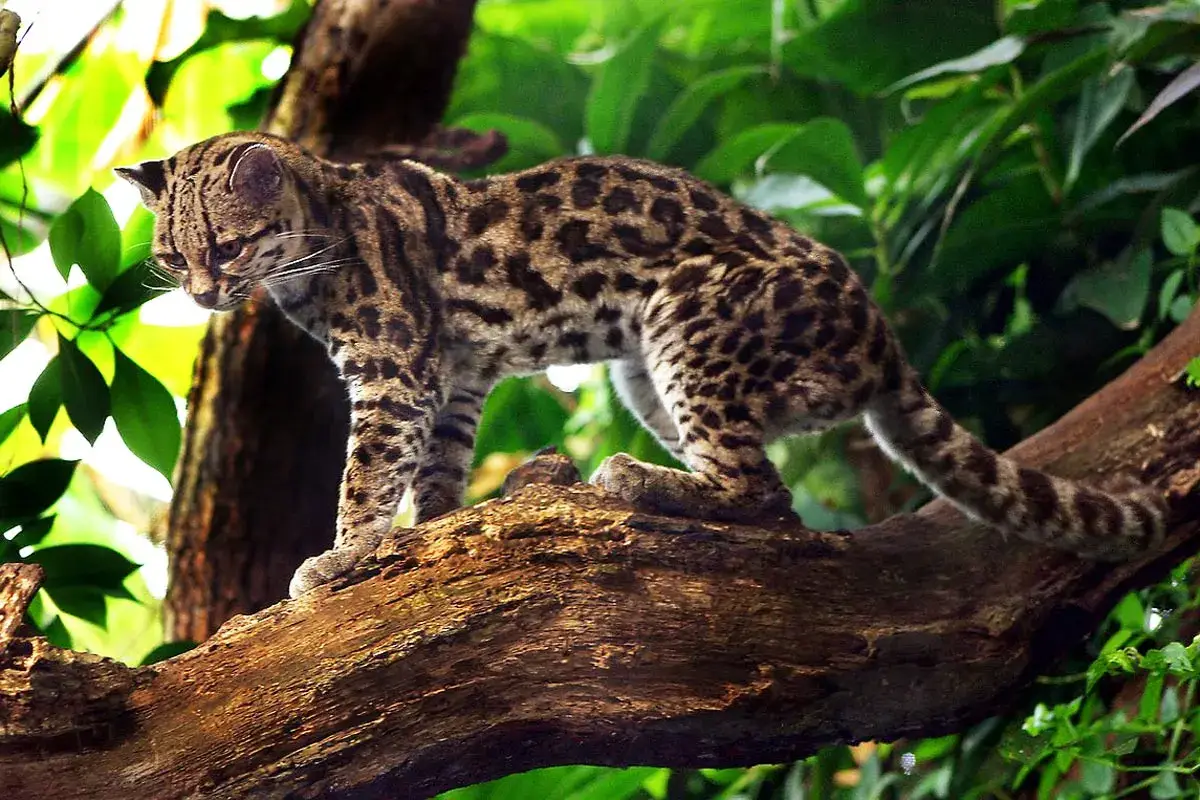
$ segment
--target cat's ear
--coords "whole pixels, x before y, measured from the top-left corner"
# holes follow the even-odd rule
[[[232,165],[229,177],[229,188],[247,202],[256,205],[263,205],[277,201],[282,193],[283,179],[283,166],[278,157],[267,144],[256,143],[240,147],[232,155]]]
[[[146,161],[134,166],[114,168],[114,172],[120,177],[132,184],[139,189],[144,204],[150,207],[156,205],[164,190],[166,185],[164,162],[160,161]]]

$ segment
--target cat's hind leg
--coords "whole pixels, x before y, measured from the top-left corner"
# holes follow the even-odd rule
[[[664,448],[676,458],[682,460],[683,454],[679,430],[661,400],[645,366],[640,359],[630,358],[610,362],[608,374],[617,395],[625,406],[646,429],[650,431]]]

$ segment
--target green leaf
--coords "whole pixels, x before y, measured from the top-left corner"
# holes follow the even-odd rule
[[[767,74],[765,67],[752,66],[741,66],[712,72],[691,83],[671,104],[659,119],[646,146],[647,158],[664,162],[686,132],[700,117],[706,108],[717,98],[735,88],[749,78]]]
[[[22,157],[32,149],[38,138],[38,130],[12,115],[7,103],[0,107],[0,168],[4,167]]]
[[[1164,678],[1163,673],[1153,673],[1148,676],[1139,704],[1139,718],[1145,722],[1156,722],[1163,690]]]
[[[111,548],[93,544],[64,544],[41,548],[34,551],[28,560],[42,565],[45,571],[44,586],[49,589],[68,587],[89,587],[95,591],[114,596],[128,598],[129,594],[123,585],[123,580],[141,566],[131,561],[121,553]]]
[[[101,628],[107,628],[107,602],[104,594],[89,587],[81,586],[60,586],[44,585],[43,589],[61,612],[86,621]]]
[[[0,310],[0,360],[6,356],[28,336],[39,318],[39,314],[30,312],[20,309]]]
[[[529,452],[547,445],[561,446],[564,426],[568,417],[567,411],[553,393],[529,379],[511,377],[497,385],[486,400],[480,422],[475,448],[477,465],[491,452],[514,453]],[[510,424],[515,419],[522,420],[520,425]]]
[[[53,505],[66,490],[73,475],[77,462],[58,459],[40,459],[20,465],[0,478],[0,517],[11,519],[35,517]]]
[[[56,354],[47,364],[30,389],[28,397],[28,414],[31,424],[44,443],[62,403],[62,390],[60,360]]]
[[[1167,207],[1162,209],[1161,216],[1161,236],[1166,247],[1173,255],[1187,257],[1194,253],[1200,246],[1200,227],[1187,212],[1176,208]]]
[[[59,360],[63,402],[73,424],[89,443],[94,443],[101,432],[110,412],[110,393],[102,374],[87,356],[80,351],[76,343],[59,335]]]
[[[155,219],[155,215],[143,206],[139,204],[134,210],[121,232],[121,245],[122,249],[121,264],[121,269],[124,270],[140,263],[151,256],[151,249]]]
[[[1129,136],[1152,120],[1165,109],[1187,95],[1194,89],[1200,86],[1200,63],[1195,63],[1186,70],[1177,75],[1152,101],[1145,111],[1117,141],[1116,146],[1120,146]]]
[[[1079,177],[1084,158],[1124,105],[1131,90],[1134,86],[1135,69],[1124,65],[1113,75],[1099,75],[1091,77],[1084,83],[1077,110],[1065,186],[1069,188]]]
[[[702,159],[694,171],[697,176],[712,183],[727,184],[740,175],[746,174],[760,157],[799,132],[801,125],[786,123],[765,123],[742,131],[722,143]]]
[[[18,533],[10,542],[14,547],[18,549],[39,544],[51,530],[56,520],[56,515],[49,515],[23,524]]]
[[[13,407],[0,414],[0,444],[1,446],[16,429],[20,423],[27,415],[27,404],[23,403]]]
[[[169,391],[154,377],[118,349],[114,348],[115,371],[112,386],[112,413],[117,429],[125,443],[134,454],[170,481],[180,448],[181,429],[175,404]]]
[[[1169,643],[1162,648],[1163,656],[1169,669],[1173,671],[1186,674],[1191,672],[1193,668],[1192,663],[1186,648],[1181,642],[1176,641]]]
[[[1090,308],[1104,315],[1118,328],[1129,330],[1137,327],[1150,295],[1150,280],[1152,265],[1151,253],[1148,249],[1140,251],[1131,258],[1105,262],[1098,266],[1077,274],[1064,291],[1064,301],[1067,308],[1077,305]]]
[[[1185,373],[1187,384],[1192,388],[1200,387],[1200,357],[1191,358],[1185,368]]]
[[[1164,770],[1158,774],[1157,779],[1151,787],[1150,796],[1154,800],[1171,800],[1184,796],[1175,773],[1170,771]]]
[[[72,265],[77,264],[91,285],[102,292],[117,274],[121,260],[121,235],[111,211],[102,195],[89,188],[61,215],[56,219],[50,230],[49,239],[53,260],[61,275],[66,278]]]
[[[601,65],[588,95],[585,112],[586,132],[595,152],[602,154],[622,153],[626,151],[638,102],[649,84],[660,27],[659,23],[652,23],[639,30]]]
[[[900,80],[929,66],[974,53],[996,39],[995,4],[992,0],[922,0],[918,2],[900,2],[896,0],[844,0],[828,13],[824,13],[818,23],[801,31],[784,45],[783,52],[786,64],[800,74],[828,82],[838,82],[861,95],[876,93]]]
[[[852,133],[846,124],[833,118],[819,118],[801,125],[795,133],[780,144],[766,160],[767,171],[806,175],[821,183],[843,199],[860,207],[866,207],[869,202],[863,183],[863,170]]]
[[[1178,269],[1171,273],[1164,281],[1159,293],[1158,312],[1158,316],[1160,320],[1165,320],[1170,310],[1171,305],[1185,276],[1184,269]]]
[[[1060,213],[1037,175],[1025,175],[984,196],[969,207],[953,221],[944,239],[936,261],[919,282],[915,281],[905,291],[925,291],[944,298],[958,293],[993,270],[1002,267],[1012,268],[1041,251],[1060,225]]]
[[[137,308],[149,300],[174,287],[165,286],[167,279],[151,270],[146,263],[140,262],[131,266],[116,277],[104,292],[92,315],[94,319],[107,311],[114,311],[116,315],[127,313]]]
[[[195,648],[196,642],[185,640],[168,642],[159,645],[153,649],[141,659],[139,666],[145,666],[166,660]]]
[[[991,67],[1010,63],[1015,60],[1024,52],[1025,42],[1020,37],[1006,36],[967,56],[941,62],[913,74],[887,88],[884,93],[891,93],[902,90],[921,82],[943,75],[980,72]]]
[[[1112,765],[1090,760],[1084,760],[1081,764],[1081,782],[1086,789],[1094,794],[1104,794],[1109,792],[1114,788],[1116,781],[1116,773]]]
[[[1190,314],[1195,301],[1191,295],[1185,294],[1175,298],[1171,305],[1169,316],[1175,323],[1182,323]]]

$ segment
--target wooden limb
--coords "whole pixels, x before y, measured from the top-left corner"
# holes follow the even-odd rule
[[[512,496],[453,513],[386,541],[373,561],[333,586],[230,622],[198,649],[153,667],[132,669],[30,640],[0,656],[0,709],[21,709],[0,731],[0,797],[156,798],[415,797],[525,769],[566,763],[728,766],[791,760],[836,742],[944,734],[1009,708],[1015,693],[1078,641],[1125,592],[1162,576],[1200,544],[1200,392],[1187,390],[1175,379],[1200,346],[1200,313],[1195,313],[1145,359],[1055,425],[1011,451],[1022,462],[1078,478],[1131,468],[1169,494],[1174,509],[1170,533],[1159,548],[1125,564],[1094,564],[1001,536],[968,522],[943,502],[848,534],[722,524],[642,514],[587,486],[524,485]],[[561,461],[524,469],[518,484],[536,473],[564,483]]]

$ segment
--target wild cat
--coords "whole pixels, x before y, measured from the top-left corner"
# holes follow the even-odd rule
[[[324,160],[277,136],[244,132],[217,136],[164,159],[117,171],[140,188],[146,205],[156,213],[153,255],[203,307],[227,311],[263,285],[290,318],[324,345],[346,381],[352,404],[352,424],[333,549],[304,562],[289,587],[293,597],[353,568],[388,532],[403,491],[413,487],[418,522],[449,512],[461,505],[481,406],[493,384],[507,375],[537,372],[551,365],[606,361],[617,393],[632,412],[691,472],[646,464],[621,453],[605,460],[591,481],[642,508],[731,521],[791,513],[790,495],[764,451],[764,443],[783,434],[814,431],[859,415],[886,452],[970,516],[1020,537],[1095,557],[1120,558],[1162,538],[1166,513],[1161,495],[1140,487],[1111,493],[1025,468],[995,453],[952,419],[923,386],[863,285],[838,253],[677,169],[624,157],[569,158],[510,175],[465,181],[410,160],[345,165]]]

